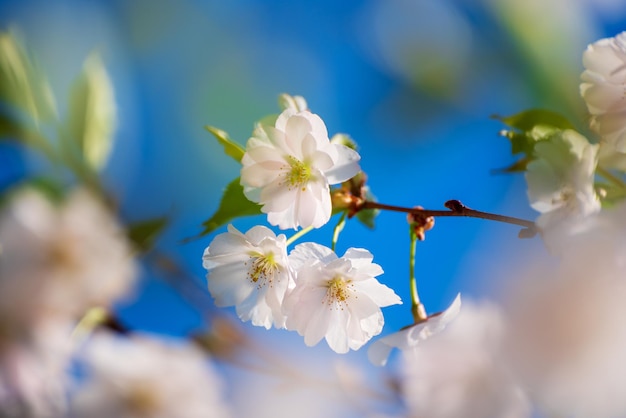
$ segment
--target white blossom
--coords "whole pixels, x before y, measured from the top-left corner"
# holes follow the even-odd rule
[[[403,351],[405,359],[404,369],[405,375],[402,384],[402,390],[411,417],[448,418],[513,418],[530,417],[530,406],[524,394],[504,363],[501,349],[506,328],[500,312],[494,305],[485,303],[480,305],[465,302],[457,318],[441,332],[423,341],[412,349]]]
[[[258,124],[252,136],[247,142],[246,151],[242,159],[241,184],[248,199],[261,205],[263,213],[267,213],[269,222],[283,229],[313,226],[317,228],[328,222],[332,209],[329,185],[336,184],[349,179],[358,173],[360,155],[348,147],[330,142],[325,124],[319,116],[306,110],[298,111],[293,107],[288,107],[278,117],[274,126]]]
[[[556,133],[546,140],[538,142],[535,146],[536,159],[529,163],[526,172],[526,178],[528,185],[528,195],[531,206],[541,214],[537,220],[537,225],[543,230],[554,227],[563,222],[575,221],[600,210],[600,203],[594,189],[594,177],[597,160],[598,146],[590,144],[585,137],[572,130],[564,130]]]
[[[283,234],[276,236],[274,232],[263,226],[255,226],[244,235],[231,225],[228,225],[228,232],[216,236],[204,252],[203,265],[207,270],[208,289],[215,300],[215,304],[220,307],[235,306],[239,318],[245,321],[251,320],[253,325],[262,326],[268,329],[274,325],[278,328],[284,326],[284,316],[282,312],[282,303],[288,287],[293,284],[293,274],[288,264],[286,249],[286,238]]]
[[[585,69],[581,76],[582,82],[580,88],[581,94],[591,115],[590,124],[591,128],[601,136],[601,149],[600,154],[601,164],[622,169],[626,169],[626,98],[625,94],[626,78],[626,31],[614,37],[602,39],[588,46],[583,55],[583,62]]]
[[[29,329],[43,319],[59,315],[77,319],[89,308],[95,306],[107,307],[115,300],[127,294],[134,284],[136,269],[132,255],[132,250],[124,232],[113,217],[88,192],[81,190],[74,192],[63,202],[56,206],[36,192],[30,190],[21,192],[14,196],[2,213],[0,220],[0,322],[4,322],[4,329]]]
[[[121,418],[195,418],[199,417],[218,418],[230,416],[221,396],[221,385],[204,354],[195,347],[183,342],[159,340],[145,336],[119,337],[99,333],[89,342],[81,356],[82,363],[86,369],[86,378],[71,398],[73,416],[100,418],[116,417]]]
[[[331,249],[315,243],[304,243],[295,247],[288,258],[296,272],[296,286],[285,299],[284,308],[287,318],[286,329],[295,330],[303,336],[306,345],[313,346],[324,337],[332,350],[339,353],[346,353],[349,349],[357,350],[373,337],[382,331],[384,319],[380,308],[401,303],[400,298],[388,287],[380,283],[375,278],[384,272],[379,265],[372,263],[373,257],[366,249],[349,248],[343,257],[339,258]]]
[[[623,321],[626,316],[626,283],[623,276],[623,268],[616,268],[615,259],[616,252],[609,252],[602,255],[592,249],[595,242],[591,241],[586,257],[582,252],[576,252],[577,260],[571,257],[559,267],[539,267],[519,279],[519,285],[511,289],[511,300],[507,305],[511,332],[509,344],[511,361],[522,383],[534,402],[551,416],[562,416],[604,418],[620,417],[626,415],[626,399],[623,392],[626,385],[626,328]]]
[[[409,350],[415,347],[423,341],[444,330],[447,325],[452,322],[459,312],[461,307],[461,299],[459,294],[445,311],[431,315],[425,320],[414,325],[408,326],[397,332],[381,338],[372,343],[368,350],[368,357],[373,364],[381,366],[386,364],[390,353],[393,348],[397,348],[401,350]]]

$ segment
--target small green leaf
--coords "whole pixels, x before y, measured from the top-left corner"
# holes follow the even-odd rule
[[[554,127],[562,130],[567,129],[574,129],[573,125],[562,115],[553,111],[542,109],[530,109],[508,117],[504,117],[497,115],[492,116],[496,119],[499,120],[505,124],[522,132],[527,132],[537,125],[545,125]]]
[[[106,164],[112,147],[113,137],[116,126],[116,111],[113,87],[109,77],[100,57],[98,54],[91,54],[85,61],[83,70],[72,86],[68,119],[66,124],[67,140],[76,146],[82,158],[91,169],[100,170]]]
[[[0,101],[24,112],[37,127],[41,121],[49,121],[55,119],[57,114],[53,94],[46,78],[29,57],[13,32],[0,33]]]
[[[169,221],[168,217],[165,216],[138,222],[130,225],[127,230],[128,236],[139,251],[144,252],[148,251],[153,245],[157,237],[163,232]]]
[[[245,152],[244,148],[240,145],[232,140],[226,132],[215,127],[207,125],[205,129],[215,136],[218,141],[223,147],[226,154],[234,159],[240,163]]]
[[[240,184],[240,179],[236,177],[226,188],[222,197],[219,207],[212,217],[207,220],[202,224],[204,228],[198,237],[206,235],[218,228],[226,224],[233,219],[240,217],[256,215],[261,214],[261,206],[247,199],[243,192],[243,188]]]

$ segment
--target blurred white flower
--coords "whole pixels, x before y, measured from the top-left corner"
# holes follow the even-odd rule
[[[444,330],[431,338],[424,340],[412,350],[403,350],[405,361],[405,375],[402,383],[403,395],[412,417],[446,418],[518,418],[530,416],[530,408],[527,400],[504,363],[501,350],[506,327],[500,312],[494,305],[488,304],[477,305],[466,301],[457,318]]]
[[[283,234],[276,236],[274,232],[263,226],[255,226],[244,235],[230,224],[227,232],[216,236],[203,253],[203,265],[207,270],[208,289],[215,300],[215,304],[220,307],[235,306],[239,318],[244,321],[251,320],[253,325],[264,326],[267,330],[274,325],[279,328],[284,326],[284,317],[282,313],[282,303],[288,287],[293,284],[293,274],[288,264],[286,249],[286,238]]]
[[[247,142],[246,151],[242,159],[241,182],[247,199],[262,205],[262,211],[267,214],[270,223],[283,229],[313,226],[317,228],[328,222],[332,209],[329,185],[336,184],[349,179],[358,173],[360,155],[346,146],[330,143],[325,124],[319,116],[308,111],[297,111],[292,107],[288,107],[279,115],[274,126],[258,124],[252,136]]]
[[[442,331],[459,313],[461,306],[461,299],[459,294],[445,311],[431,315],[424,321],[417,324],[406,327],[400,331],[381,338],[372,343],[368,350],[368,358],[373,364],[381,366],[385,365],[392,349],[397,348],[401,350],[408,350],[414,348],[423,341]]]
[[[67,410],[66,399],[66,392],[71,383],[67,371],[71,354],[71,345],[70,338],[71,324],[65,321],[48,320],[45,324],[41,324],[35,329],[24,330],[20,339],[16,339],[14,334],[12,342],[4,339],[8,336],[0,337],[0,416],[8,418],[36,417],[47,418],[57,418],[65,416]]]
[[[279,105],[282,110],[291,109],[297,113],[303,111],[308,110],[308,106],[306,100],[300,95],[292,96],[284,93],[279,96]]]
[[[21,330],[28,329],[44,318],[59,315],[77,319],[89,308],[95,306],[107,307],[130,290],[136,276],[136,270],[132,255],[132,250],[124,232],[113,217],[85,190],[76,191],[57,207],[40,194],[30,190],[21,192],[14,196],[0,216],[0,319],[5,329]]]
[[[626,82],[626,31],[614,37],[602,39],[588,46],[583,55],[583,63],[585,70],[581,76],[582,81],[580,90],[591,116],[590,127],[601,136],[601,164],[626,169],[626,97],[624,93],[624,86]]]
[[[611,251],[603,257],[597,252],[591,250],[586,256],[577,251],[578,260],[571,258],[558,268],[538,267],[520,280],[520,285],[511,290],[511,301],[506,305],[510,319],[510,349],[512,365],[532,400],[550,416],[609,418],[626,416],[626,399],[623,394],[626,383],[626,328],[623,323],[626,316],[626,283],[623,276],[623,268],[616,269]],[[590,250],[594,245],[593,241],[589,243]]]
[[[384,319],[380,308],[401,303],[400,298],[388,287],[378,282],[375,277],[383,273],[382,267],[372,262],[373,256],[367,250],[354,248],[348,249],[343,257],[339,258],[331,249],[315,243],[304,243],[295,247],[289,256],[289,260],[296,273],[296,286],[286,297],[284,303],[284,311],[287,317],[286,329],[295,330],[303,336],[306,345],[313,346],[324,337],[331,349],[339,353],[346,353],[349,349],[357,350],[373,337],[382,331]]]
[[[562,223],[577,220],[596,212],[600,210],[600,203],[594,189],[594,178],[597,161],[598,146],[590,144],[585,137],[572,130],[564,130],[556,133],[547,140],[541,141],[535,145],[535,153],[537,158],[528,164],[526,175],[528,187],[528,195],[531,206],[541,214],[537,220],[537,225],[543,230],[557,226]]]
[[[218,418],[230,416],[221,395],[221,386],[204,353],[195,347],[182,342],[157,340],[144,336],[118,337],[105,334],[98,334],[88,343],[82,356],[86,371],[86,381],[80,385],[71,398],[72,410],[76,417],[107,418],[113,417],[124,418],[195,418],[199,417]]]

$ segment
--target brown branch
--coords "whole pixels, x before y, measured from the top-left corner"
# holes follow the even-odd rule
[[[469,208],[457,200],[450,200],[445,203],[445,207],[450,210],[430,210],[389,205],[371,201],[364,201],[357,210],[372,209],[386,210],[411,214],[421,217],[469,217],[489,220],[521,226],[525,228],[519,234],[519,238],[529,238],[533,236],[538,232],[534,222],[523,219],[475,210]]]

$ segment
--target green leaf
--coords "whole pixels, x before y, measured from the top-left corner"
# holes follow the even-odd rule
[[[567,118],[556,112],[543,109],[530,109],[508,117],[504,117],[497,115],[492,116],[496,119],[499,120],[505,124],[522,132],[526,132],[531,131],[536,125],[547,125],[561,130],[570,129],[574,129],[573,125],[569,122]]]
[[[226,154],[234,159],[240,163],[245,151],[242,146],[232,140],[226,132],[215,127],[207,125],[205,129],[215,136],[218,141],[223,147]]]
[[[163,216],[156,218],[138,222],[128,226],[127,233],[130,239],[139,251],[144,252],[148,251],[153,245],[157,237],[163,232],[169,221],[168,217]]]
[[[202,223],[204,230],[197,236],[200,237],[206,235],[218,228],[226,224],[233,219],[240,217],[256,215],[261,214],[261,206],[247,199],[243,192],[243,188],[240,184],[240,179],[236,178],[227,185],[218,208],[211,218]]]
[[[54,98],[50,87],[44,75],[29,57],[25,50],[12,32],[0,33],[0,101],[18,109],[28,116],[37,127],[41,121],[54,120],[57,115]]]
[[[113,137],[116,126],[116,110],[113,87],[99,54],[92,53],[84,62],[83,70],[72,86],[70,97],[70,103],[68,119],[66,123],[67,140],[71,145],[70,151],[75,146],[81,156],[88,166],[97,171],[103,168],[108,160],[112,147]]]

